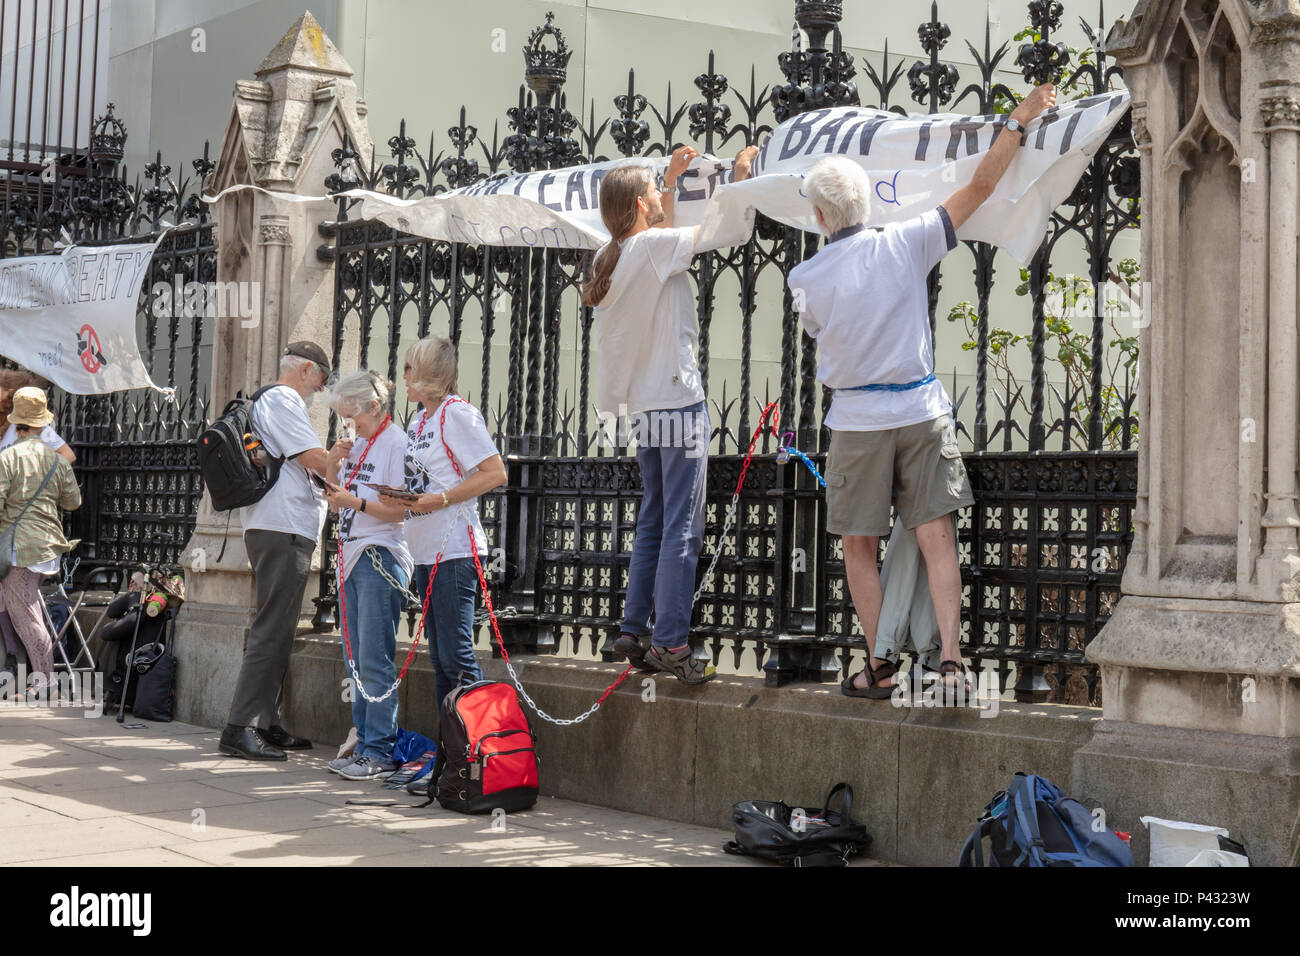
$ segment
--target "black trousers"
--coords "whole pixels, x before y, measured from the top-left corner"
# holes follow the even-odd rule
[[[280,690],[286,672],[310,570],[315,541],[302,535],[263,530],[249,530],[243,536],[252,568],[257,598],[257,609],[246,640],[242,664],[234,692],[228,723],[238,726],[257,726],[265,730],[280,723]]]

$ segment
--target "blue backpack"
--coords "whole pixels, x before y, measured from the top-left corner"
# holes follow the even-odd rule
[[[1128,845],[1106,826],[1097,827],[1097,819],[1078,801],[1063,795],[1050,781],[1036,775],[1017,772],[1007,790],[999,792],[987,806],[976,827],[962,848],[958,863],[960,867],[985,867],[983,845],[985,838],[990,840],[989,866],[1006,867],[1133,867],[1133,857]]]

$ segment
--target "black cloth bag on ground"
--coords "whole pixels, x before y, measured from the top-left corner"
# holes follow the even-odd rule
[[[135,672],[135,693],[131,706],[133,717],[160,722],[170,722],[173,718],[177,670],[177,662],[174,656],[175,622],[174,612],[167,612],[167,624],[157,635],[158,641],[152,644],[138,644],[136,653],[131,663]]]
[[[145,674],[135,676],[134,700],[130,704],[133,717],[160,722],[170,722],[173,718],[176,682],[177,663],[170,649],[161,655]]]
[[[822,808],[797,810],[782,802],[745,800],[733,806],[732,818],[735,829],[735,839],[723,845],[724,851],[731,854],[753,856],[792,866],[844,866],[850,856],[866,851],[872,840],[865,827],[851,818],[853,791],[849,784],[842,782],[832,787]],[[838,810],[831,809],[837,795],[841,797]]]

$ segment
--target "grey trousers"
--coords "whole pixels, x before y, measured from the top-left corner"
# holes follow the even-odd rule
[[[941,659],[941,639],[936,615],[929,590],[928,575],[914,530],[907,530],[896,520],[889,539],[880,574],[883,596],[874,657],[899,663],[900,653],[907,650],[909,645],[924,667],[937,672]],[[955,536],[958,516],[955,510],[952,515]]]
[[[265,730],[280,723],[280,689],[286,672],[310,570],[315,541],[304,536],[267,530],[248,530],[244,537],[256,587],[257,607],[245,645],[242,665],[236,684],[228,721],[235,726],[257,726]]]

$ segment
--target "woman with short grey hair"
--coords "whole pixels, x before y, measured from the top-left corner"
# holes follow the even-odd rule
[[[357,438],[337,441],[329,456],[339,485],[327,487],[325,495],[331,509],[338,513],[338,559],[345,660],[353,685],[351,710],[358,739],[351,755],[331,761],[329,768],[351,781],[389,777],[399,764],[392,757],[396,741],[398,698],[394,686],[397,630],[413,565],[403,532],[404,507],[381,501],[375,486],[402,486],[405,476],[406,435],[392,423],[393,384],[374,372],[363,370],[341,378],[329,393],[329,405],[337,415],[354,426]]]

